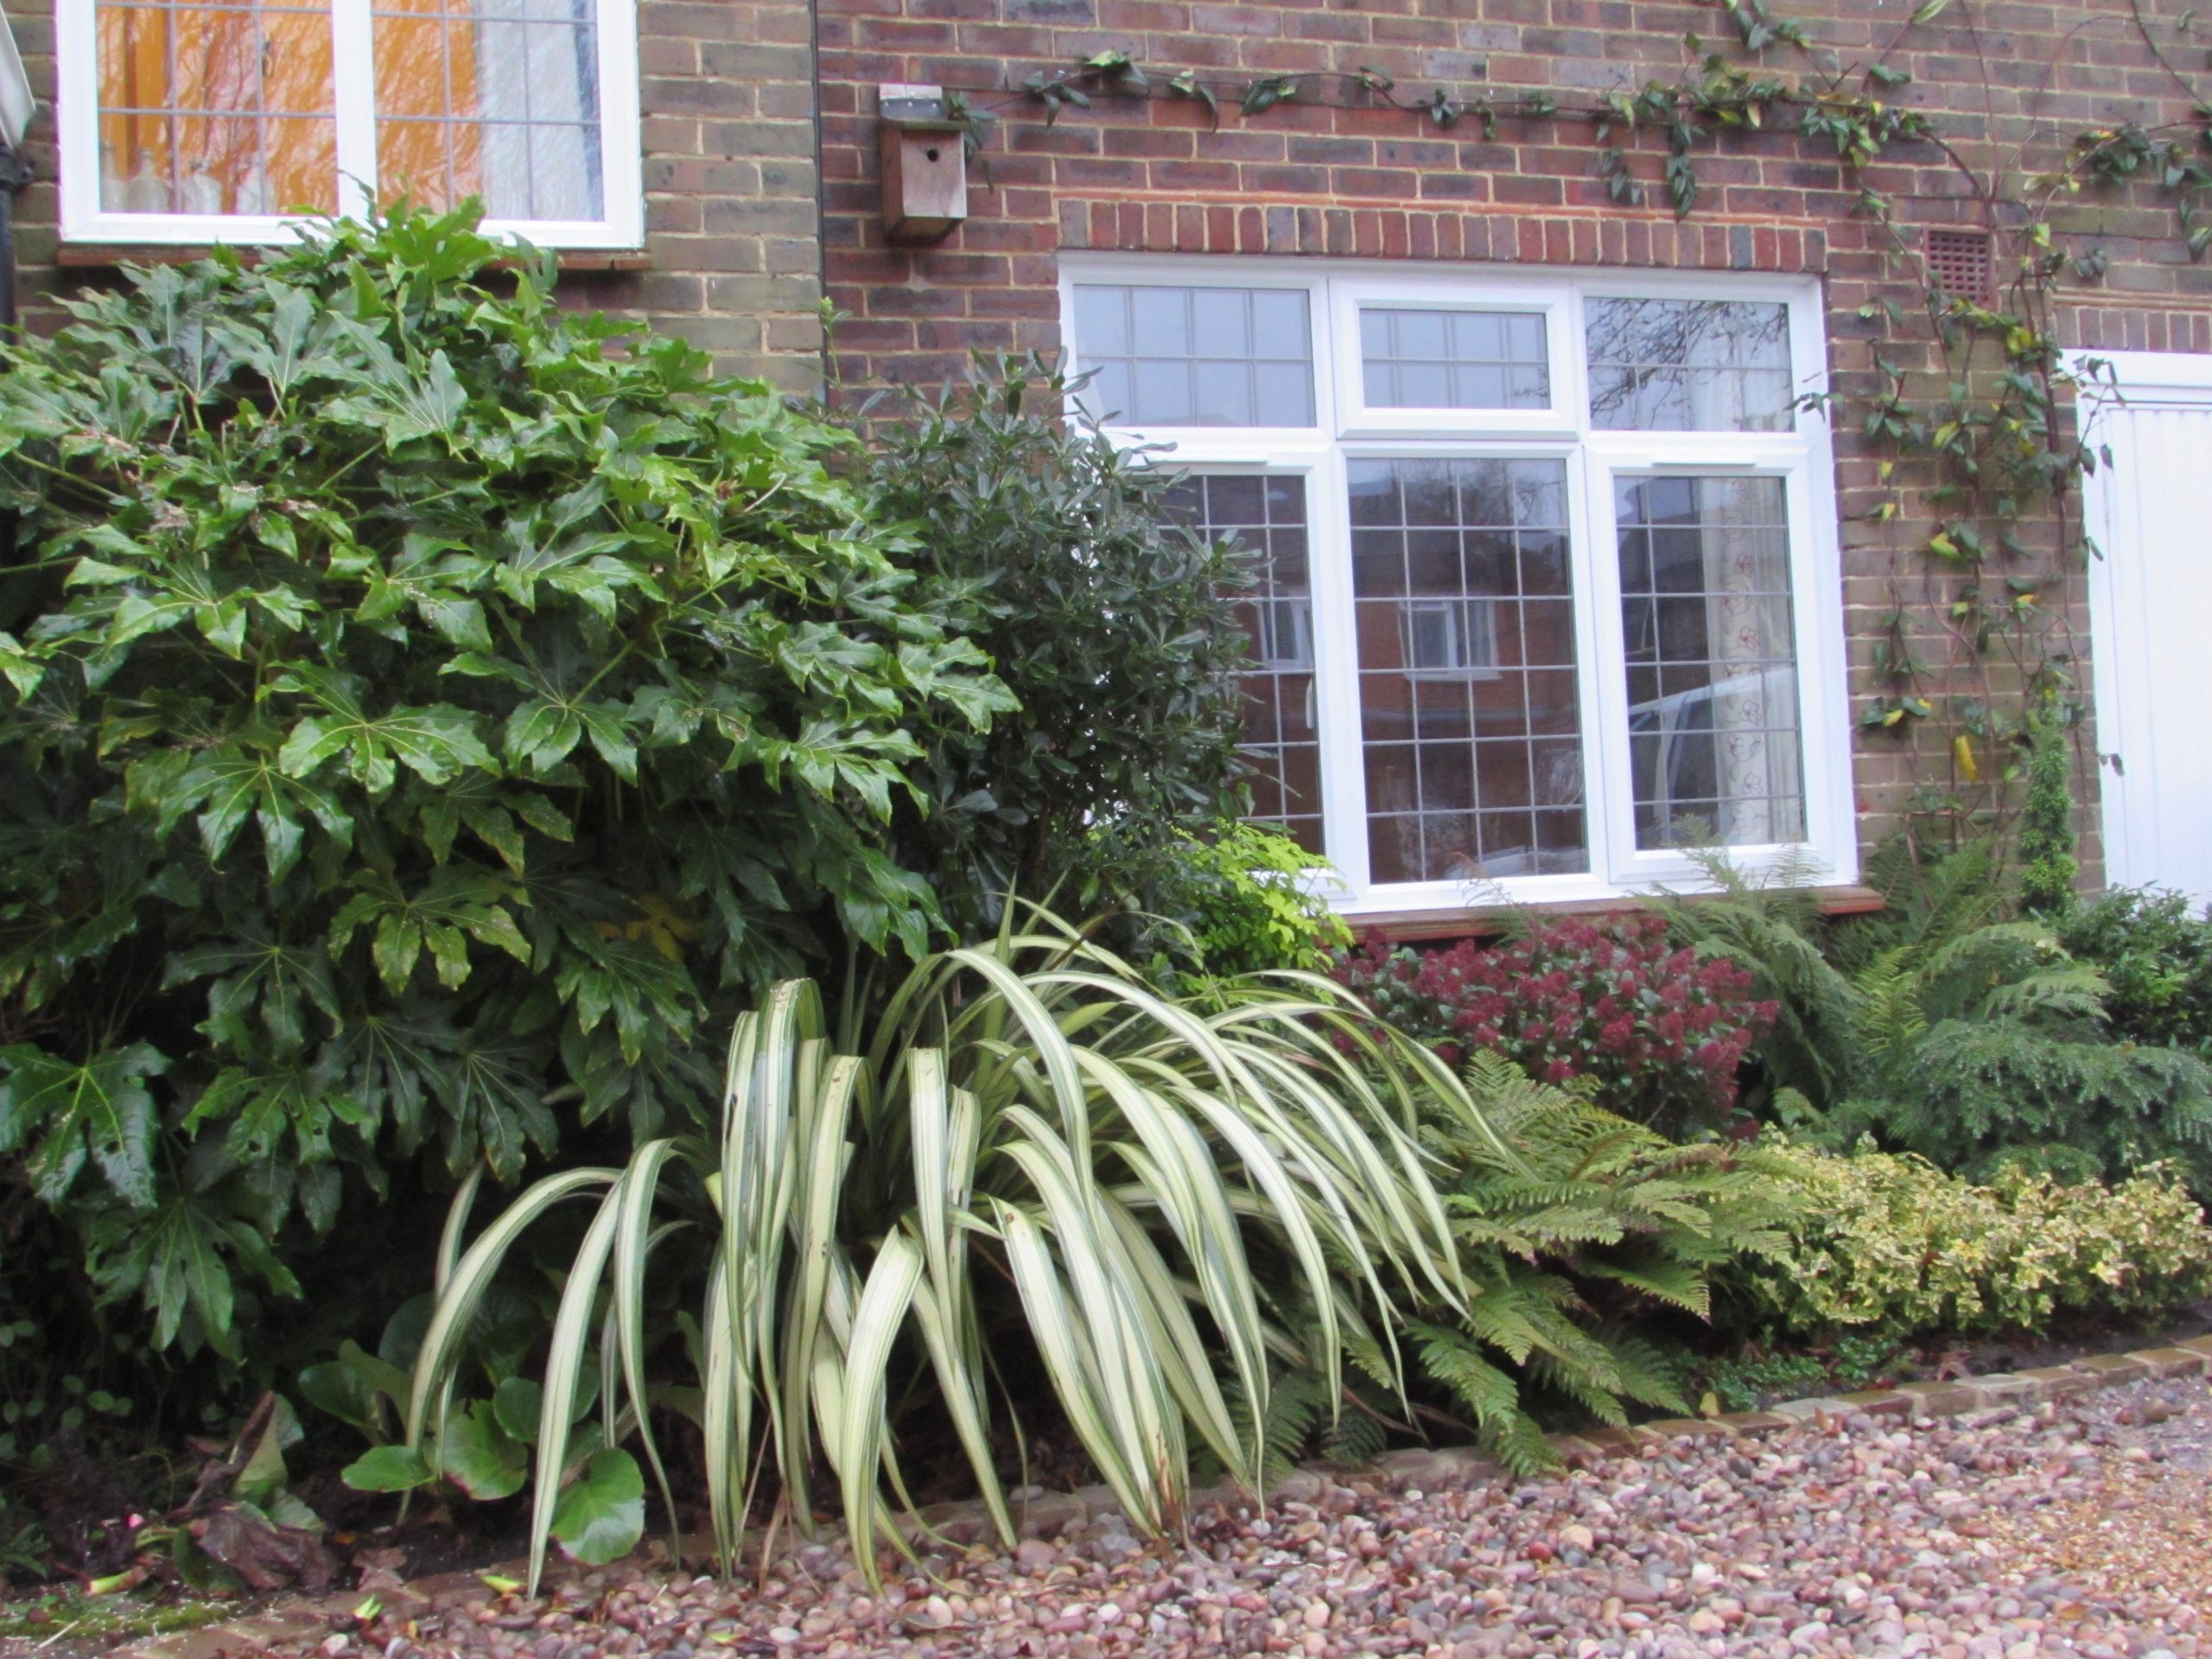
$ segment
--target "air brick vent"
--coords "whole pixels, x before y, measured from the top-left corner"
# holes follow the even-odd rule
[[[1990,236],[1980,231],[1937,229],[1928,232],[1926,241],[1926,261],[1929,280],[1956,297],[1986,304],[1991,296],[1993,263]]]

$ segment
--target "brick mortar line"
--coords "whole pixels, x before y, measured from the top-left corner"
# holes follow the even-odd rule
[[[2149,1379],[2212,1375],[2212,1335],[2184,1340],[2171,1347],[2087,1357],[2061,1365],[1782,1402],[1770,1409],[1548,1435],[1568,1471],[1687,1438],[1738,1439],[1816,1423],[1895,1418],[1912,1426],[1986,1409],[2082,1397],[2098,1391]],[[216,1659],[343,1628],[368,1592],[359,1590],[307,1599],[237,1619],[153,1637],[111,1650],[106,1659]],[[1471,1446],[1395,1450],[1361,1467],[1307,1463],[1271,1486],[1272,1499],[1301,1501],[1318,1496],[1323,1484],[1368,1477],[1399,1485],[1508,1478],[1507,1471]],[[526,1567],[518,1562],[467,1572],[439,1574],[381,1593],[386,1615],[407,1618],[491,1599],[484,1573],[521,1577]],[[1088,1519],[1093,1511],[1121,1508],[1105,1487],[1090,1487],[1014,1503],[1021,1536],[1039,1536]],[[929,1529],[953,1544],[980,1541],[989,1522],[980,1499],[930,1506],[919,1517]],[[1253,1497],[1237,1485],[1192,1490],[1187,1511],[1251,1505]],[[920,1529],[902,1521],[911,1538]]]
[[[1689,220],[1666,211],[1585,207],[1576,204],[1529,205],[1437,198],[1373,197],[1317,194],[1295,198],[1274,194],[1195,195],[1187,190],[1094,186],[1064,191],[1054,195],[1055,206],[1132,201],[1170,203],[1183,207],[1209,208],[1376,209],[1409,213],[1597,223],[1614,222],[1685,226],[1743,226],[1775,229],[1833,231],[1834,219],[1822,216],[1764,213],[1731,214],[1719,210],[1701,210]],[[1033,219],[988,222],[1047,223],[1046,216]]]

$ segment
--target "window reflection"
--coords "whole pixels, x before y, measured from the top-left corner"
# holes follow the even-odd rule
[[[94,16],[99,85],[99,201],[107,212],[209,215],[336,210],[337,176],[331,22],[327,6],[266,4],[247,0],[229,5],[99,4]]]
[[[1567,569],[1566,469],[1557,460],[1353,461],[1349,467],[1353,568],[1371,879],[1382,882],[1478,879],[1586,870],[1573,614]]]
[[[1794,416],[1786,307],[1778,303],[1650,299],[1592,298],[1586,312],[1592,422],[1599,429],[1631,430],[1781,431],[1791,429]]]
[[[1783,486],[1774,477],[1710,477],[1621,480],[1617,500],[1637,846],[1645,849],[1704,843],[1755,845],[1802,841],[1806,832]]]
[[[424,207],[443,210],[474,194],[493,219],[594,219],[602,213],[596,35],[593,0],[380,0],[373,11],[379,193],[387,201],[405,194]]]
[[[1239,601],[1237,617],[1251,648],[1253,664],[1241,677],[1245,699],[1242,751],[1250,763],[1255,818],[1278,825],[1310,852],[1324,853],[1305,482],[1301,478],[1219,474],[1189,475],[1176,485],[1165,500],[1168,518],[1209,539],[1230,538],[1256,553],[1255,585]]]

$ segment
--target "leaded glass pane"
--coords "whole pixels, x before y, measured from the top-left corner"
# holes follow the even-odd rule
[[[1587,870],[1573,621],[1564,554],[1567,534],[1565,466],[1556,460],[1355,460],[1349,467],[1353,569],[1371,878],[1377,882],[1485,879]]]
[[[1648,849],[1692,844],[1761,845],[1802,841],[1806,826],[1784,492],[1782,480],[1769,477],[1703,476],[1619,480],[1617,504],[1637,846]]]
[[[1203,427],[1311,426],[1315,419],[1310,320],[1305,290],[1081,284],[1075,289],[1075,355],[1090,377],[1077,402],[1091,420],[1102,425]]]
[[[1599,429],[1627,430],[1787,431],[1795,423],[1786,307],[1779,303],[1698,300],[1592,298],[1586,308],[1592,423]]]
[[[1245,699],[1242,751],[1250,764],[1255,818],[1278,825],[1306,849],[1319,855],[1324,851],[1306,486],[1303,478],[1198,473],[1181,480],[1166,499],[1168,518],[1210,539],[1227,538],[1243,544],[1256,556],[1255,583],[1238,601],[1237,617],[1249,645],[1250,664],[1240,677]]]
[[[1364,402],[1370,408],[1428,408],[1475,410],[1548,409],[1551,393],[1544,317],[1541,313],[1463,312],[1373,307],[1360,313]]]

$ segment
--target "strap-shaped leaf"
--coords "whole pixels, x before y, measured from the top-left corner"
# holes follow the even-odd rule
[[[1180,1519],[1192,1437],[1255,1485],[1265,1470],[1269,1367],[1287,1358],[1313,1365],[1332,1402],[1347,1346],[1380,1381],[1395,1382],[1393,1296],[1462,1306],[1471,1294],[1426,1151],[1402,1126],[1402,1109],[1417,1090],[1387,1041],[1344,1055],[1312,1030],[1346,1014],[1341,994],[1270,986],[1203,1008],[1156,995],[1125,965],[1065,930],[1008,927],[995,942],[923,960],[894,992],[863,1054],[835,1052],[811,982],[780,983],[732,1030],[721,1122],[709,1137],[646,1141],[621,1172],[594,1171],[538,1184],[465,1253],[447,1245],[440,1306],[410,1413],[418,1421],[449,1391],[457,1330],[518,1228],[561,1197],[608,1187],[571,1265],[557,1314],[540,1425],[532,1548],[540,1560],[558,1500],[574,1380],[611,1265],[601,1344],[607,1423],[590,1436],[611,1447],[637,1434],[665,1495],[668,1484],[647,1416],[656,1398],[676,1400],[701,1423],[716,1551],[734,1565],[750,1498],[772,1464],[794,1518],[811,1518],[810,1466],[827,1460],[862,1570],[872,1573],[879,1539],[904,1548],[885,1506],[908,1499],[896,1452],[897,1363],[910,1328],[996,1525],[1013,1535],[989,1434],[988,1300],[1007,1280],[1059,1410],[1133,1522],[1160,1532]],[[677,1165],[690,1166],[712,1203],[713,1243],[695,1324],[696,1393],[653,1387],[645,1257],[681,1221],[660,1219]],[[1290,1268],[1311,1325],[1282,1331],[1254,1268],[1255,1240]],[[1255,1413],[1232,1412],[1224,1375]]]
[[[529,1593],[536,1594],[561,1492],[561,1478],[567,1465],[569,1439],[598,1294],[622,1216],[622,1187],[631,1173],[626,1170],[601,1201],[571,1263],[554,1320],[543,1382],[531,1507]]]

